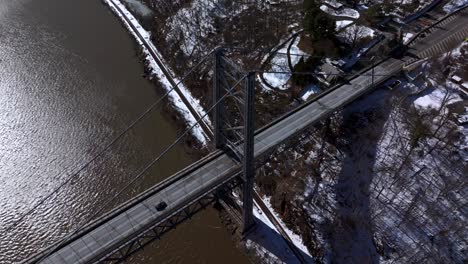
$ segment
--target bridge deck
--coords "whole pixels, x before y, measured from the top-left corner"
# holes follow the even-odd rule
[[[47,263],[86,263],[94,261],[108,254],[107,249],[114,248],[123,241],[126,241],[136,233],[140,233],[147,226],[164,219],[169,214],[175,211],[183,205],[198,198],[220,182],[225,181],[227,177],[232,176],[239,170],[238,164],[226,155],[221,155],[183,178],[128,209],[119,215],[110,219],[105,224],[101,225],[62,248],[47,258]],[[255,158],[259,157],[271,150],[278,145],[344,105],[371,89],[371,77],[358,77],[347,84],[316,101],[256,136],[255,141]],[[375,74],[387,74],[390,67],[395,73],[402,66],[401,61],[390,60],[375,68]],[[164,211],[158,212],[154,206],[164,200],[168,205]],[[384,81],[387,77],[381,76],[375,78],[376,83]]]
[[[182,177],[176,174],[179,178],[165,188],[155,191],[148,197],[137,203],[127,207],[122,211],[103,220],[88,230],[59,247],[55,248],[52,253],[43,259],[39,255],[33,262],[41,261],[58,264],[69,263],[85,263],[94,262],[105,256],[149,227],[165,219],[186,204],[198,199],[217,186],[232,177],[240,170],[240,166],[228,156],[222,154],[209,159],[198,168],[190,171]],[[373,89],[371,77],[367,76],[361,76],[353,79],[347,84],[341,86],[282,119],[263,131],[255,137],[255,157],[258,158],[263,156],[280,144],[315,123],[328,116],[333,112]],[[411,47],[419,52],[416,54],[431,53],[431,48],[442,42],[449,36],[464,39],[464,34],[457,34],[462,30],[466,33],[468,26],[467,16],[463,15],[459,19],[455,19],[433,32],[430,37],[426,37],[424,43],[414,45]],[[402,68],[404,60],[389,59],[375,67],[375,85],[383,82],[389,77],[381,75],[390,75],[398,73]],[[162,212],[158,212],[154,206],[163,200],[169,205]],[[363,75],[369,75],[373,72],[369,70]]]

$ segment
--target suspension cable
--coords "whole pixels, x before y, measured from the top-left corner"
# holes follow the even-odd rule
[[[94,219],[98,215],[117,198],[123,193],[132,185],[138,180],[152,167],[162,158],[175,146],[196,126],[220,103],[229,95],[231,91],[241,83],[248,75],[244,75],[241,79],[234,84],[212,107],[191,126],[184,131],[180,136],[155,158],[149,163],[130,181],[113,196],[109,199],[94,213],[90,217],[90,219]],[[49,252],[40,258],[37,262],[37,264],[52,254],[56,249],[61,247],[65,243],[74,235],[80,232],[87,223],[87,222],[82,224],[71,233],[63,238],[58,244],[49,250]]]

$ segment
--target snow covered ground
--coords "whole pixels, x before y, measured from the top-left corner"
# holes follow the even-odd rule
[[[280,236],[280,234],[276,231],[274,226],[263,213],[261,215],[255,207],[254,211],[254,215],[257,221],[256,229],[247,239],[246,244],[247,248],[255,249],[257,255],[266,263],[290,263],[299,264],[300,262],[284,241]]]
[[[247,237],[246,245],[248,248],[252,248],[257,251],[257,254],[267,263],[284,263],[299,264],[301,263],[292,250],[288,246],[275,226],[261,210],[259,206],[255,202],[254,211],[254,217],[256,218],[257,224],[254,231]],[[312,264],[314,262],[307,249],[302,242],[302,239],[296,234],[287,228],[281,220],[280,218],[276,217],[276,220],[279,221],[292,240],[294,244],[302,253],[308,263]],[[267,198],[264,202],[267,206],[271,206]]]
[[[351,20],[337,20],[336,23],[336,31],[339,31],[345,27],[353,23],[353,21]]]
[[[204,0],[193,1],[186,7],[179,9],[176,14],[167,21],[167,28],[171,30],[166,31],[166,40],[177,39],[181,41],[180,45],[185,55],[190,56],[194,51],[194,49],[199,48],[200,40],[207,37],[210,33],[214,32],[214,21],[215,17],[212,15],[217,8],[216,1]]]
[[[414,35],[413,33],[404,33],[403,38],[403,43],[406,44],[409,42]]]
[[[339,33],[338,32],[338,37],[344,40],[345,43],[349,44],[353,44],[354,41],[357,41],[364,38],[371,38],[375,37],[375,31],[372,29],[368,27],[354,24],[348,27],[343,31]]]
[[[278,221],[282,228],[286,232],[293,242],[296,247],[305,254],[309,256],[310,258],[311,254],[310,253],[304,244],[302,238],[297,234],[288,228],[281,218],[274,210],[271,205],[270,198],[263,197],[262,199],[264,203],[272,213],[277,221]]]
[[[151,41],[150,33],[143,28],[136,19],[119,0],[104,0],[104,1],[122,21],[142,49],[151,68],[151,73],[156,76],[166,91],[170,91],[173,88],[171,84],[150,53],[147,47],[149,47],[155,54],[159,55],[158,59],[164,63],[163,59],[159,52]],[[182,115],[187,122],[189,127],[194,126],[198,120],[194,117],[175,90],[174,90],[169,93],[169,98],[171,102],[175,106],[177,111]],[[206,113],[199,101],[193,97],[188,89],[181,83],[177,86],[200,116],[204,116]],[[200,126],[196,125],[191,131],[194,137],[201,143],[205,145],[209,139]],[[173,77],[176,83],[180,82],[177,78]],[[204,119],[209,124],[208,118]],[[128,23],[127,18],[132,25],[132,26]],[[136,28],[137,33],[132,27]],[[172,74],[174,77],[174,74],[168,69]]]
[[[451,0],[446,4],[444,5],[443,10],[448,13],[451,13],[455,11],[460,8],[465,6],[468,5],[468,0]]]
[[[246,247],[255,250],[257,256],[261,257],[264,263],[286,263],[299,264],[301,263],[298,258],[288,245],[276,227],[274,223],[271,222],[268,217],[258,204],[254,201],[253,213],[255,218],[256,224],[255,228],[250,232],[246,238]],[[311,264],[314,262],[310,254],[299,236],[289,229],[287,227],[271,207],[269,199],[262,199],[263,203],[268,207],[270,211],[275,217],[276,221],[280,223],[282,227],[291,239],[294,244],[301,253],[306,261]],[[239,195],[232,191],[232,194],[236,203],[241,207],[241,201]]]
[[[347,56],[341,59],[344,63],[341,69],[349,69],[355,65],[369,50],[379,43],[382,39],[379,35],[379,37],[376,36],[376,32],[372,29],[368,27],[359,25],[353,25],[348,27],[344,30],[338,34],[338,38],[344,42],[351,46],[355,46],[353,51]],[[372,40],[363,43],[363,40],[367,40],[370,39]]]
[[[466,180],[466,165],[457,153],[467,141],[466,137],[461,139],[461,145],[448,139],[456,134],[450,132],[458,126],[451,120],[447,106],[461,100],[453,84],[440,74],[440,68],[445,66],[447,54],[440,57],[434,62],[428,62],[422,69],[424,78],[411,83],[403,81],[400,91],[414,93],[407,99],[416,106],[416,112],[420,117],[402,107],[395,107],[390,114],[389,121],[385,125],[377,150],[375,171],[376,175],[371,188],[379,191],[373,195],[372,204],[374,211],[374,224],[379,233],[377,241],[383,248],[388,247],[387,252],[381,259],[381,263],[392,263],[396,260],[402,263],[423,261],[425,259],[430,263],[461,263],[467,260],[465,254],[468,244],[460,238],[466,237],[466,214],[459,204],[466,204],[466,187],[459,185]],[[410,139],[415,137],[419,122],[425,125],[426,137],[415,144]],[[397,168],[396,172],[390,168]]]
[[[451,154],[457,149],[447,140],[437,138],[446,137],[451,125],[445,125],[447,110],[440,108],[442,99],[445,95],[438,87],[428,95],[415,96],[414,105],[434,106],[440,109],[440,114],[433,119],[432,127],[428,127],[427,133],[436,133],[415,145],[409,139],[414,137],[413,126],[402,109],[395,109],[391,114],[390,118],[391,122],[386,122],[384,132],[378,145],[376,159],[376,171],[381,171],[376,176],[371,188],[377,191],[373,195],[372,204],[374,217],[374,224],[378,230],[377,243],[381,245],[386,253],[382,256],[381,263],[393,263],[396,258],[399,262],[406,263],[415,260],[431,259],[430,263],[462,263],[463,255],[466,245],[460,238],[467,231],[458,223],[466,223],[466,217],[463,211],[456,205],[465,203],[464,188],[453,187],[450,183],[463,182],[463,163]],[[405,84],[401,89],[421,89],[409,84]],[[448,215],[441,212],[452,212]],[[397,168],[396,172],[390,168]]]
[[[340,8],[344,5],[343,4],[338,2],[335,0],[326,0],[323,2],[335,8],[336,9]]]
[[[320,8],[323,11],[329,14],[329,15],[343,17],[347,17],[355,19],[358,19],[360,16],[359,12],[353,9],[349,8],[343,8],[335,10],[325,5],[321,5]]]
[[[271,67],[269,71],[275,72],[277,73],[264,73],[263,76],[266,81],[272,86],[282,90],[285,90],[289,88],[287,84],[291,76],[289,67],[288,62],[287,50],[290,43],[287,43],[284,47],[279,50],[275,56],[271,60]],[[290,58],[292,66],[295,66],[300,60],[302,55],[306,56],[307,54],[298,47],[300,41],[300,37],[297,37],[294,41],[291,47],[290,52],[291,55]],[[264,88],[268,91],[268,86]]]
[[[439,87],[439,85],[433,81],[431,82],[435,87],[430,89],[430,92],[418,98],[414,102],[415,106],[422,108],[431,108],[437,110],[439,110],[443,105],[447,103],[449,104],[457,102],[462,101],[461,97],[454,93],[453,92],[455,89],[455,85],[448,81],[443,87]],[[452,93],[454,94],[447,94],[451,91],[445,91],[446,86],[452,88]]]
[[[319,126],[301,136],[295,146],[281,147],[271,157],[271,164],[256,177],[273,177],[277,182],[277,187],[271,193],[281,193],[279,198],[275,194],[271,201],[287,202],[281,215],[290,215],[284,219],[298,225],[306,220],[310,229],[301,229],[304,241],[312,236],[311,250],[316,260],[328,263],[466,263],[467,241],[468,234],[466,208],[467,198],[466,175],[468,159],[463,160],[463,148],[468,147],[468,126],[459,126],[448,112],[448,105],[461,100],[455,87],[447,78],[466,67],[466,50],[459,47],[452,52],[427,62],[420,70],[424,73],[411,82],[400,76],[401,85],[393,90],[380,89],[356,101],[331,117],[329,127]],[[303,186],[303,193],[297,190],[298,186]],[[449,73],[443,74],[443,69],[450,69]]]
[[[301,98],[303,101],[307,101],[307,99],[311,96],[315,94],[317,94],[321,92],[321,90],[317,85],[313,84],[312,84],[305,88],[305,92],[302,94]]]

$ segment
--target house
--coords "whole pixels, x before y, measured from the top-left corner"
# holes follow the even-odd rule
[[[343,4],[338,2],[335,0],[325,0],[324,3],[327,4],[337,10],[341,9],[343,6]]]
[[[337,80],[339,77],[343,72],[338,68],[331,64],[327,62],[325,63],[324,63],[319,67],[319,71],[321,71],[317,74],[329,85]]]
[[[451,80],[453,82],[459,84],[462,80],[462,78],[456,75],[452,75]]]
[[[458,123],[461,125],[468,124],[468,115],[464,114],[466,115],[462,115],[457,118]]]
[[[460,85],[460,86],[463,97],[468,98],[468,82],[466,82]]]
[[[345,61],[341,59],[336,61],[335,60],[331,60],[330,63],[335,66],[339,68],[343,68],[346,64],[346,61]]]

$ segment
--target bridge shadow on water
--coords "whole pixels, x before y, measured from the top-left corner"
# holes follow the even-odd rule
[[[373,239],[374,235],[373,230],[372,214],[370,206],[371,184],[374,177],[374,167],[376,160],[378,142],[384,130],[385,123],[389,116],[390,110],[385,108],[385,102],[377,100],[382,98],[382,91],[377,91],[366,98],[355,102],[343,111],[343,122],[340,129],[347,137],[348,143],[338,147],[346,154],[335,186],[336,203],[335,217],[329,243],[331,247],[331,263],[379,263],[379,257]],[[372,110],[366,105],[372,105]],[[372,104],[368,101],[373,100]]]
[[[247,236],[246,240],[254,243],[259,246],[263,248],[265,255],[268,253],[273,255],[277,258],[283,263],[294,264],[296,263],[301,264],[301,263],[292,250],[288,247],[286,242],[280,234],[262,221],[256,217],[256,226],[254,230]],[[300,252],[303,258],[306,263],[315,263],[312,257],[305,252],[301,249],[295,246],[295,252]]]

